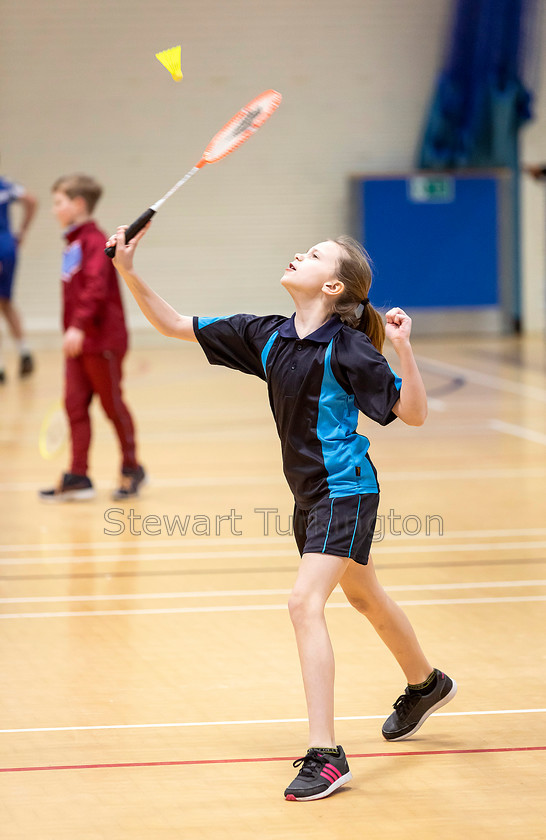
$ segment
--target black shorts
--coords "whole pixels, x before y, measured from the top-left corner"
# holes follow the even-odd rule
[[[300,555],[307,553],[321,553],[350,558],[363,565],[367,564],[375,528],[379,497],[379,492],[335,498],[323,498],[308,510],[302,510],[296,504],[294,510],[294,534]]]

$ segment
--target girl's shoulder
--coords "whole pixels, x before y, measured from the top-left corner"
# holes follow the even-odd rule
[[[333,373],[343,387],[347,386],[347,381],[358,375],[370,376],[381,371],[390,376],[392,372],[384,355],[375,348],[368,336],[364,333],[344,325],[335,336],[331,354],[331,365]]]
[[[241,313],[228,318],[239,330],[243,330],[248,334],[256,337],[265,334],[271,334],[282,327],[289,319],[285,316],[272,314],[273,315],[260,315]]]
[[[367,358],[377,357],[382,355],[377,350],[372,343],[369,337],[363,332],[355,329],[343,323],[341,328],[335,335],[333,349],[338,357],[348,355],[354,361],[355,356],[363,356]]]

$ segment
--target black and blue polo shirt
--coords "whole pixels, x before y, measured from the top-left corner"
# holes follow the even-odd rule
[[[284,472],[298,507],[306,511],[324,497],[333,498],[379,492],[375,470],[368,456],[369,440],[356,432],[359,411],[383,426],[396,419],[392,409],[399,398],[400,380],[393,372],[383,355],[377,351],[365,334],[346,325],[335,315],[312,334],[300,339],[295,329],[294,317],[239,314],[225,318],[194,318],[194,332],[210,363],[226,366],[258,377],[267,382],[270,403],[280,439]]]

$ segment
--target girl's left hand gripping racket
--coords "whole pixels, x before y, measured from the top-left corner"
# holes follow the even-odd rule
[[[164,203],[170,197],[207,163],[213,163],[225,157],[245,142],[270,117],[280,104],[282,99],[281,94],[273,90],[267,90],[250,102],[233,117],[213,138],[203,153],[201,160],[161,198],[152,205],[126,229],[126,241],[128,242],[146,225],[157,211]],[[112,259],[115,255],[115,245],[105,248],[106,255]]]

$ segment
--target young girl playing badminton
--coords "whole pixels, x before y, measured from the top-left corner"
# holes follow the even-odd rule
[[[306,253],[296,254],[280,280],[293,299],[296,311],[293,317],[238,315],[227,318],[194,318],[180,315],[133,272],[133,254],[144,230],[126,245],[123,226],[106,244],[116,247],[115,265],[148,320],[163,335],[199,342],[209,361],[255,375],[267,382],[271,406],[281,441],[284,472],[295,499],[294,533],[302,561],[288,605],[297,640],[309,717],[309,750],[294,765],[300,772],[284,792],[287,800],[311,800],[325,797],[352,777],[345,754],[334,735],[334,658],[324,614],[326,602],[338,583],[351,604],[369,620],[401,667],[409,683],[381,730],[387,740],[403,740],[416,732],[428,716],[451,700],[457,690],[455,682],[428,662],[405,613],[390,598],[378,582],[369,553],[374,532],[379,493],[375,470],[368,456],[369,440],[356,432],[359,410],[384,426],[398,417],[409,425],[422,425],[427,413],[426,393],[410,345],[411,320],[403,310],[394,307],[386,314],[386,327],[368,299],[372,276],[366,254],[357,242],[347,237],[321,242]],[[386,332],[400,361],[401,381],[392,371],[381,352]]]

